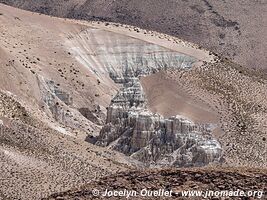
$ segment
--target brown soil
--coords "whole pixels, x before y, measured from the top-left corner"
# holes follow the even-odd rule
[[[159,113],[166,117],[170,117],[178,114],[186,117],[193,120],[194,122],[201,123],[215,123],[215,124],[219,122],[219,118],[217,115],[216,111],[212,110],[208,105],[191,95],[185,90],[181,87],[175,82],[169,79],[164,72],[160,72],[150,76],[144,77],[141,80],[144,91],[148,100],[148,106],[152,112]]]
[[[100,196],[97,197],[92,195],[92,190],[96,189],[103,193],[106,189],[111,190],[132,190],[141,191],[142,189],[157,190],[161,189],[172,190],[172,197],[130,197],[133,199],[203,199],[203,197],[189,198],[181,197],[181,191],[192,190],[200,190],[204,191],[208,190],[215,191],[230,190],[234,191],[239,189],[245,192],[252,190],[255,191],[261,191],[265,192],[265,196],[261,196],[262,200],[266,198],[267,186],[267,179],[266,170],[252,169],[231,169],[195,168],[191,169],[169,169],[159,170],[137,171],[121,173],[111,176],[105,177],[96,182],[92,182],[78,189],[74,189],[66,192],[52,195],[49,199],[73,200],[74,199],[84,200],[95,199],[107,199],[106,197]],[[257,197],[237,197],[225,198],[228,199],[257,199]],[[110,199],[125,199],[125,197],[111,197]],[[210,197],[209,199],[224,199],[220,198]]]
[[[267,121],[267,98],[266,87],[267,81],[265,73],[260,70],[251,70],[240,66],[228,60],[222,60],[212,64],[206,64],[187,71],[169,71],[166,76],[176,83],[177,87],[186,91],[194,99],[198,99],[208,105],[210,109],[217,113],[219,117],[219,126],[222,131],[217,137],[223,146],[226,162],[233,166],[244,165],[242,166],[266,167],[267,159],[266,151]]]

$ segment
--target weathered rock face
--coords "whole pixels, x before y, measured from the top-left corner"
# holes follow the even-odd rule
[[[124,153],[148,164],[182,166],[188,166],[203,165],[215,161],[219,161],[221,156],[221,148],[219,143],[213,139],[209,131],[205,125],[196,125],[191,121],[180,116],[165,119],[158,114],[154,114],[147,109],[145,96],[139,78],[162,70],[171,69],[189,69],[198,59],[163,47],[156,44],[151,43],[131,37],[126,37],[112,32],[108,32],[95,28],[82,30],[78,36],[72,37],[65,44],[70,47],[72,55],[81,63],[85,66],[104,84],[109,84],[110,78],[116,83],[121,86],[117,94],[112,100],[108,108],[106,122],[97,138],[92,137],[88,138],[88,141],[102,146],[106,146]]]
[[[90,108],[83,107],[78,109],[81,114],[86,118],[92,122],[98,125],[102,125],[104,123],[99,116],[101,115],[102,116],[103,114],[100,109],[100,106],[95,106],[95,109],[93,110],[88,109]]]
[[[186,67],[190,67],[196,60],[196,59],[152,43],[115,33],[95,28],[91,28],[84,30],[77,35],[70,37],[68,41],[66,41],[66,45],[76,59],[85,66],[96,76],[101,80],[101,83],[105,83],[106,74],[118,83],[125,83],[129,79],[143,75],[148,75],[161,69]]]
[[[53,118],[53,123],[62,128],[55,128],[62,133],[68,132],[68,134],[73,136],[78,137],[78,133],[71,130],[74,129],[79,130],[79,137],[83,139],[87,137],[88,133],[92,132],[92,130],[88,128],[88,124],[94,124],[94,128],[95,127],[100,124],[104,124],[102,123],[100,115],[104,114],[99,110],[100,108],[96,106],[95,108],[89,109],[85,107],[80,108],[76,108],[73,102],[72,94],[68,92],[70,91],[65,90],[58,84],[54,81],[47,79],[40,75],[36,76],[38,85],[40,90],[40,94],[41,98],[40,105],[45,112],[47,116]]]
[[[97,144],[110,147],[133,157],[145,163],[160,165],[185,166],[201,166],[216,161],[220,161],[222,150],[218,141],[212,138],[208,129],[208,128],[203,125],[196,125],[191,121],[180,116],[176,116],[166,119],[157,114],[154,114],[146,110],[145,111],[137,110],[135,112],[131,111],[127,114],[122,108],[115,108],[112,106],[109,110],[110,113],[114,113],[116,117],[112,118],[104,127],[101,132],[100,137]]]
[[[68,105],[72,105],[72,99],[71,95],[64,91],[58,86],[57,86],[55,82],[50,80],[47,80],[41,76],[37,76],[37,78],[41,94],[42,99],[44,103],[44,107],[48,108],[48,110],[52,115],[55,120],[60,122],[64,124],[68,117],[65,110],[60,105],[60,103]]]
[[[119,74],[110,73],[110,77],[117,83],[122,84],[122,88],[112,100],[107,112],[107,117],[106,124],[102,129],[97,139],[96,144],[103,146],[107,146],[139,160],[151,166],[155,165],[159,165],[163,166],[168,165],[181,167],[182,166],[200,166],[205,165],[211,162],[219,162],[222,155],[222,150],[220,144],[212,137],[209,125],[199,124],[195,124],[191,121],[181,116],[174,116],[165,120],[161,115],[152,113],[147,109],[145,97],[142,87],[139,81],[140,76],[146,75],[171,67],[166,64],[164,67],[153,65],[156,67],[138,68],[128,68],[127,66],[123,69],[123,73]],[[186,68],[191,66],[191,62],[186,64]],[[181,67],[177,62],[176,68]]]

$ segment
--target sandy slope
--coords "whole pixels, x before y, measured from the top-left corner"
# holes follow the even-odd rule
[[[217,1],[211,0],[170,0],[166,1],[158,0],[135,0],[131,1],[127,0],[93,0],[71,0],[73,1],[59,0],[54,1],[48,0],[37,1],[35,0],[0,0],[2,2],[24,9],[60,17],[67,17],[77,19],[110,21],[137,26],[144,29],[153,30],[169,34],[200,45],[212,51],[232,59],[242,65],[250,67],[261,67],[266,69],[266,44],[267,39],[266,32],[266,14],[267,4],[265,0],[250,1],[248,0],[238,0],[234,1],[230,0]]]
[[[196,98],[189,94],[187,91],[180,87],[178,87],[176,83],[168,79],[168,76],[163,72],[155,74],[142,78],[142,84],[146,94],[148,98],[148,102],[150,109],[154,112],[159,113],[166,117],[168,117],[180,114],[191,119],[195,122],[202,123],[214,123],[214,124],[218,123],[218,117],[216,111],[211,109],[208,105]]]
[[[75,23],[27,12],[1,5],[0,10],[1,14],[0,19],[0,86],[1,90],[0,95],[0,152],[1,180],[0,199],[38,199],[57,191],[62,191],[81,184],[100,176],[127,169],[131,166],[129,159],[120,154],[89,144],[83,140],[89,133],[93,134],[99,129],[98,125],[82,116],[76,109],[84,106],[93,109],[99,104],[103,110],[108,103],[116,88],[112,82],[95,87],[97,80],[86,67],[82,65],[70,54],[65,46],[65,42],[68,36],[79,32],[84,27]],[[53,96],[52,91],[45,82],[53,80],[65,93],[71,94],[74,104],[67,105],[64,100]],[[64,113],[68,112],[71,117],[65,121],[58,121],[56,117],[64,117],[63,113],[53,114],[43,101],[48,97],[55,98],[48,101],[55,101],[53,105],[58,105],[57,110]],[[95,93],[103,94],[102,98],[95,99]]]
[[[78,186],[96,177],[123,170],[136,166],[136,162],[120,154],[91,145],[83,140],[89,135],[97,134],[105,118],[105,109],[118,88],[108,76],[106,64],[111,63],[116,66],[123,61],[121,59],[130,46],[136,47],[129,49],[134,52],[128,53],[129,59],[141,50],[148,54],[165,52],[172,55],[176,49],[181,53],[185,53],[200,60],[210,57],[207,52],[203,52],[186,45],[164,38],[155,39],[151,36],[141,33],[137,34],[132,30],[127,32],[125,27],[107,27],[103,24],[91,23],[60,19],[24,11],[6,6],[0,4],[0,65],[1,69],[0,78],[1,95],[0,100],[0,114],[1,126],[0,141],[1,171],[1,185],[0,194],[3,199],[37,199],[52,193],[68,189],[74,186]],[[85,118],[78,110],[85,107],[87,112],[91,113],[89,118]],[[109,56],[106,52],[112,52]],[[57,89],[59,94],[54,93]]]

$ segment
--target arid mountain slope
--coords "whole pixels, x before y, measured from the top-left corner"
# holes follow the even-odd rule
[[[88,135],[98,133],[100,125],[105,118],[103,111],[110,101],[112,93],[117,89],[112,82],[95,87],[98,83],[96,77],[91,75],[89,70],[78,62],[70,53],[65,43],[69,35],[79,33],[85,26],[74,23],[39,15],[0,5],[0,86],[0,154],[1,160],[0,199],[39,199],[52,193],[65,190],[75,186],[85,184],[88,180],[136,166],[129,158],[115,152],[95,146],[84,141]],[[98,101],[94,94],[102,95]]]
[[[70,1],[60,0],[56,1],[50,0],[0,0],[2,2],[25,9],[46,14],[62,17],[91,20],[102,20],[134,25],[142,28],[166,33],[198,44],[212,51],[232,59],[245,66],[252,67],[261,67],[266,69],[266,45],[263,44],[267,42],[266,33],[267,5],[266,1],[262,0],[257,1],[241,0],[236,1],[226,0],[222,1],[204,0],[172,0],[166,1],[156,0],[149,0],[145,1],[141,0],[104,0],[80,0]]]
[[[116,152],[90,144],[84,141],[86,138],[98,135],[106,119],[106,108],[120,87],[110,77],[110,73],[123,74],[125,65],[131,68],[147,66],[152,68],[156,62],[159,67],[164,67],[170,65],[174,67],[184,64],[183,60],[193,61],[200,65],[203,60],[210,61],[213,57],[209,52],[184,45],[180,40],[170,38],[166,41],[155,36],[138,32],[121,27],[112,26],[106,27],[105,23],[93,24],[69,20],[59,19],[13,8],[0,4],[0,57],[1,76],[0,87],[1,91],[0,100],[1,182],[1,198],[8,199],[36,199],[77,186],[81,185],[94,178],[119,171],[142,166],[139,162]]]
[[[255,70],[244,68],[229,60],[220,58],[211,52],[200,48],[196,45],[168,35],[127,25],[101,22],[91,22],[56,18],[26,11],[0,4],[0,158],[0,197],[4,199],[37,199],[75,187],[79,187],[93,179],[121,171],[157,166],[232,166],[259,167],[266,168],[267,158],[266,154],[267,84],[266,74],[261,70]],[[161,104],[163,98],[155,93],[163,93],[168,104]],[[183,109],[176,101],[183,103]],[[161,82],[161,87],[157,87],[157,82]],[[173,104],[171,112],[169,104]],[[172,90],[167,93],[165,88]]]

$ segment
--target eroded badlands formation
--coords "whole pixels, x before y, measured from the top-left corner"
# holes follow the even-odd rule
[[[198,58],[194,56],[194,49],[189,56],[151,43],[145,42],[139,39],[131,38],[97,28],[88,28],[77,35],[71,37],[67,43],[71,48],[71,52],[76,58],[81,63],[88,67],[91,72],[98,78],[98,84],[104,84],[110,77],[120,87],[119,91],[111,101],[111,103],[107,109],[107,117],[104,125],[100,132],[100,135],[95,138],[89,138],[88,141],[101,146],[108,146],[147,164],[156,164],[170,166],[200,166],[205,165],[211,162],[219,162],[222,156],[222,150],[220,144],[211,134],[211,129],[217,124],[194,124],[191,120],[181,116],[176,116],[166,119],[159,114],[151,112],[147,106],[146,97],[139,79],[144,76],[148,76],[164,70],[189,70],[195,63],[200,62]]]
[[[139,79],[142,76],[146,76],[152,73],[156,73],[161,70],[173,69],[172,70],[191,68],[195,59],[184,55],[170,56],[164,52],[157,53],[153,48],[153,52],[143,52],[143,54],[137,55],[135,62],[129,65],[127,63],[123,65],[122,72],[114,71],[109,72],[111,78],[117,83],[123,86],[112,100],[109,108],[108,106],[106,123],[102,129],[99,136],[94,143],[103,146],[107,146],[139,160],[147,164],[156,164],[170,166],[201,166],[212,162],[219,161],[222,156],[222,150],[218,141],[212,137],[210,124],[202,124],[196,125],[190,120],[178,115],[165,119],[159,114],[153,113],[148,109],[146,97]]]
[[[59,19],[20,10],[0,4],[0,90],[0,178],[1,182],[0,199],[39,199],[55,192],[59,192],[80,186],[91,180],[113,173],[146,167],[154,167],[167,166],[171,167],[212,165],[217,164],[251,166],[266,166],[266,78],[258,71],[245,70],[226,60],[220,59],[207,51],[200,49],[196,46],[166,35],[124,25]],[[244,113],[244,106],[250,107],[249,113]]]

